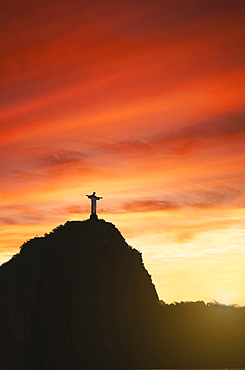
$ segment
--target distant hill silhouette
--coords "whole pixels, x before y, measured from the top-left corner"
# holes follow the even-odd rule
[[[161,339],[162,348],[161,352],[164,356],[161,360],[163,367],[179,369],[206,369],[245,368],[245,307],[232,306],[228,306],[215,302],[205,304],[202,300],[195,302],[175,302],[169,305],[161,302],[161,312],[159,316],[159,326],[162,332]]]
[[[0,267],[0,370],[104,370],[168,368],[232,368],[245,367],[245,307],[225,306],[218,303],[190,302],[173,303],[169,305],[159,300],[150,276],[144,267],[140,253],[129,246],[115,226],[103,220],[94,221],[88,220],[68,222],[43,237],[37,237],[25,243],[18,254]]]
[[[44,237],[37,237],[25,243],[18,254],[0,268],[0,295],[1,299],[0,310],[1,340],[0,370],[38,370],[125,369],[145,367],[152,364],[152,359],[157,357],[155,344],[156,320],[159,304],[157,293],[149,275],[143,265],[141,255],[138,251],[128,246],[121,234],[113,225],[102,220],[96,221],[87,220],[82,222],[68,222]]]

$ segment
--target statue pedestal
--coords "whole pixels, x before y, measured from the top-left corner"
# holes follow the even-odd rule
[[[90,220],[93,220],[98,221],[98,218],[97,214],[91,214],[90,216]]]

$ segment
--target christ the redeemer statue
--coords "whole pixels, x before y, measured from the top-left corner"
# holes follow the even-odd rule
[[[104,199],[101,197],[99,197],[95,195],[97,193],[95,192],[94,191],[92,195],[86,195],[90,200],[91,198],[91,212],[90,219],[93,220],[97,220],[98,218],[96,212],[96,204],[97,200]]]

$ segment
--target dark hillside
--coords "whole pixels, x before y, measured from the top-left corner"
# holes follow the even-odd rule
[[[239,307],[222,305],[216,302],[206,304],[202,301],[173,303],[169,305],[159,301],[155,288],[148,273],[144,267],[140,252],[128,246],[120,233],[113,225],[102,220],[96,221],[88,221],[79,222],[68,222],[44,237],[34,238],[23,245],[19,254],[0,267],[0,370],[84,370],[157,369],[245,368],[245,307]]]
[[[20,252],[0,268],[0,284],[1,346],[0,369],[12,370],[103,369],[122,369],[153,366],[152,358],[158,358],[154,352],[156,348],[156,317],[158,313],[158,297],[149,275],[143,265],[141,255],[138,251],[128,246],[119,232],[113,225],[102,220],[101,221],[68,222],[44,237],[34,238],[23,245]]]
[[[161,347],[164,354],[164,363],[167,363],[169,368],[202,369],[241,368],[245,369],[245,331],[244,327],[245,321],[245,307],[228,306],[215,302],[205,304],[202,300],[195,302],[176,302],[169,305],[162,303],[159,325],[162,331],[162,344],[165,337],[165,345]]]

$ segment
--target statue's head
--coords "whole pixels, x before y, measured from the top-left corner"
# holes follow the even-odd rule
[[[97,194],[95,193],[97,192],[93,192],[93,195]]]

